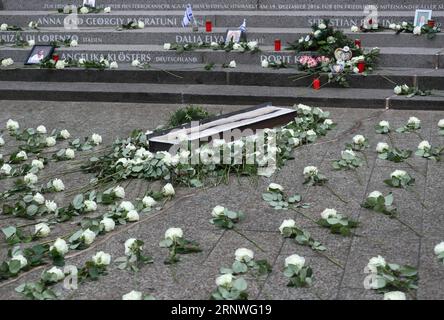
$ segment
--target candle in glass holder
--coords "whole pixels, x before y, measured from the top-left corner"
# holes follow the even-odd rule
[[[428,26],[432,28],[435,27],[435,20],[428,20]]]
[[[53,60],[56,62],[59,60],[59,55],[57,54],[53,54],[52,59]]]
[[[365,70],[365,68],[366,66],[364,61],[360,61],[360,63],[359,61],[357,65],[359,72],[359,73],[363,73]]]
[[[210,21],[206,21],[206,32],[212,32],[212,22]]]
[[[313,82],[313,89],[315,90],[319,90],[321,86],[321,82],[319,78],[315,78]]]
[[[355,45],[357,48],[361,48],[361,46],[362,44],[360,39],[356,39],[355,41]]]
[[[274,47],[275,51],[281,51],[281,41],[280,39],[276,39],[274,43]]]

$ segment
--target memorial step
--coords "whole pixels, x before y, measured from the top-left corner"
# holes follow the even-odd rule
[[[411,98],[395,96],[392,90],[384,89],[347,89],[325,88],[318,91],[308,88],[265,87],[255,86],[186,85],[147,84],[105,83],[59,83],[55,86],[48,85],[48,82],[25,82],[4,81],[0,83],[0,96],[5,100],[41,100],[43,96],[46,101],[93,101],[116,102],[170,103],[187,104],[237,104],[254,105],[268,101],[275,105],[292,105],[297,103],[314,104],[321,107],[379,108],[415,109],[428,110],[444,110],[444,91],[438,92],[439,96],[415,97]]]
[[[143,63],[162,64],[206,64],[210,63],[221,64],[228,63],[234,59],[238,65],[260,65],[262,60],[266,59],[271,62],[279,60],[289,64],[295,64],[298,56],[292,51],[285,51],[275,52],[272,47],[262,47],[262,51],[257,53],[243,52],[245,53],[234,52],[216,51],[209,49],[178,53],[176,51],[164,50],[163,46],[155,45],[82,45],[75,47],[63,47],[56,49],[62,59],[69,58],[77,60],[82,58],[88,60],[99,60],[102,56],[119,63],[130,63],[136,59]],[[443,65],[444,60],[444,50],[439,48],[385,47],[380,47],[381,51],[378,64],[378,67],[398,67],[423,68],[434,69]],[[0,50],[0,57],[11,58],[17,62],[24,62],[29,53],[30,48],[24,48],[2,47]]]
[[[380,10],[403,11],[413,11],[418,8],[437,10],[444,10],[444,5],[441,0],[403,0],[388,2],[385,0],[339,0],[333,3],[328,3],[324,0],[307,0],[303,1],[285,0],[227,0],[223,1],[219,0],[160,0],[156,1],[138,0],[96,0],[97,7],[103,7],[108,6],[116,10],[178,10],[183,9],[190,2],[195,10],[279,10],[283,11],[300,10],[330,10],[334,11],[363,10],[366,5],[374,5]],[[63,7],[69,3],[79,6],[84,2],[81,0],[2,0],[1,2],[4,10],[55,10]]]
[[[225,69],[217,66],[211,71],[204,70],[204,65],[198,65],[190,67],[182,65],[154,65],[149,69],[136,68],[126,64],[121,64],[117,70],[101,70],[73,68],[63,70],[39,69],[31,67],[16,65],[18,68],[4,69],[0,72],[0,81],[45,81],[49,84],[57,82],[103,83],[186,84],[192,85],[201,84],[214,85],[278,87],[310,87],[314,77],[292,68],[276,70],[272,69],[265,69],[259,66],[241,65],[234,69]],[[444,69],[435,70],[431,69],[396,68],[375,69],[375,72],[367,76],[353,75],[347,78],[351,88],[380,89],[392,89],[397,85],[406,84],[410,86],[417,85],[427,90],[444,88]],[[326,75],[322,75],[321,80],[323,84],[327,82]],[[325,87],[339,87],[334,84],[329,84]]]
[[[6,44],[14,44],[18,35],[25,40],[33,40],[38,44],[46,44],[53,41],[62,41],[66,39],[72,39],[77,40],[79,44],[89,44],[104,45],[108,44],[127,45],[140,45],[144,44],[155,45],[162,45],[166,43],[174,43],[223,42],[226,35],[226,28],[214,28],[212,33],[201,32],[193,32],[187,28],[149,28],[137,30],[129,30],[117,31],[115,27],[86,28],[79,30],[66,30],[62,28],[54,28],[46,27],[39,30],[28,30],[18,33],[14,31],[0,31],[0,38]],[[347,29],[345,33],[352,39],[360,39],[364,47],[385,47],[388,43],[392,47],[444,48],[444,33],[438,33],[434,39],[429,39],[425,36],[417,36],[405,33],[397,35],[391,30],[381,32],[363,33],[355,33]],[[247,35],[249,40],[258,42],[260,46],[270,46],[274,44],[275,39],[280,39],[284,47],[288,43],[296,41],[310,32],[309,28],[250,28]]]
[[[245,17],[248,27],[269,27],[306,28],[325,19],[329,19],[332,25],[339,28],[349,29],[354,25],[361,25],[366,15],[361,11],[347,11],[343,12],[337,11],[195,11],[194,15],[199,26],[204,27],[205,21],[210,20],[214,27],[235,28],[239,26]],[[136,20],[145,22],[146,28],[157,27],[181,27],[184,11],[173,10],[175,11],[113,11],[107,14],[78,14],[78,27],[113,27]],[[30,21],[38,22],[41,27],[63,27],[67,15],[46,11],[0,11],[0,23],[4,23],[26,27]],[[404,21],[413,21],[415,13],[407,11],[380,11],[378,15],[378,22],[386,27],[391,23],[398,23]],[[437,11],[432,14],[436,22],[444,22],[444,11]]]

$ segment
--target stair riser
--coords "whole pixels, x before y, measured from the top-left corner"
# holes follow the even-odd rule
[[[226,85],[280,87],[310,87],[313,77],[311,76],[302,78],[305,75],[297,73],[289,73],[284,70],[280,71],[257,73],[253,72],[201,71],[202,70],[188,71],[172,71],[173,75],[160,70],[141,70],[134,68],[134,70],[114,70],[112,73],[94,70],[76,70],[72,69],[63,71],[51,70],[24,69],[10,70],[3,70],[0,74],[0,81],[75,82],[110,83],[145,83],[168,84],[187,84]],[[393,89],[395,84],[376,74],[372,74],[366,77],[358,76],[349,77],[350,88],[381,89]],[[427,89],[438,89],[444,87],[444,77],[422,76],[417,78],[417,84],[421,87]],[[389,79],[398,84],[402,84],[413,85],[413,76],[390,75]],[[293,80],[289,78],[295,76],[303,79],[297,80]],[[328,81],[324,75],[321,79],[322,83]],[[327,85],[331,87],[334,85]]]
[[[361,14],[353,16],[323,15],[315,15],[293,16],[285,15],[284,11],[282,15],[259,16],[255,15],[251,16],[242,15],[242,11],[237,15],[202,15],[197,12],[195,14],[198,25],[203,29],[207,20],[212,21],[213,27],[233,27],[237,28],[242,22],[245,17],[247,20],[247,27],[280,27],[284,26],[290,28],[306,28],[321,21],[326,18],[330,20],[332,25],[339,28],[349,29],[351,26],[363,24],[365,15]],[[100,14],[78,15],[78,27],[115,27],[122,24],[126,24],[136,20],[144,22],[146,27],[181,27],[182,23],[183,13],[172,15],[147,15],[133,14],[129,15],[124,13],[122,14]],[[63,27],[66,16],[62,14],[38,15],[25,15],[27,14],[15,15],[1,14],[0,10],[0,22],[12,25],[27,26],[30,21],[38,22],[41,27]],[[392,23],[398,23],[402,21],[409,21],[413,22],[414,17],[410,11],[401,16],[397,15],[392,15],[388,12],[379,16],[379,24],[387,27]],[[437,18],[438,22],[444,19]]]
[[[262,60],[267,59],[271,62],[278,60],[283,61],[289,64],[295,64],[297,57],[294,53],[288,52],[263,52],[254,54],[248,53],[239,53],[233,52],[227,53],[223,51],[197,51],[178,54],[173,51],[138,51],[134,50],[120,51],[102,51],[76,50],[61,48],[58,51],[62,59],[69,58],[77,60],[82,58],[88,60],[99,60],[101,56],[107,57],[111,61],[116,61],[119,63],[130,63],[136,59],[144,63],[159,64],[181,64],[185,65],[214,63],[219,64],[227,63],[234,60],[241,65],[260,65]],[[424,68],[435,69],[437,56],[424,54],[410,55],[387,54],[381,53],[378,65],[378,67],[399,67]],[[1,56],[5,57],[9,57],[18,62],[22,62],[27,58],[28,51],[22,50],[5,50],[0,52]]]
[[[42,30],[38,32],[34,31],[25,31],[21,33],[22,37],[27,40],[33,39],[38,44],[48,43],[52,41],[61,41],[65,39],[73,39],[77,40],[79,44],[131,44],[136,45],[141,44],[158,45],[162,45],[167,42],[171,43],[175,42],[179,43],[216,42],[224,41],[225,33],[217,32],[208,33],[200,32],[165,32],[159,33],[155,32],[131,31],[123,31],[119,32],[112,28],[105,31],[48,31]],[[348,33],[351,38],[360,38],[364,47],[383,47],[388,45],[394,47],[444,48],[444,33],[431,40],[424,36],[415,36],[411,34],[407,34],[383,33],[378,32],[374,33]],[[293,42],[301,37],[307,35],[306,30],[302,33],[258,33],[252,32],[248,33],[248,39],[257,41],[261,46],[273,46],[275,39],[280,39],[284,47],[288,43]],[[16,37],[16,32],[8,31],[4,31],[0,33],[0,38],[8,44],[14,44]]]
[[[395,11],[404,10],[411,11],[417,8],[430,8],[434,10],[444,9],[441,0],[406,0],[394,2],[387,4],[386,0],[342,0],[331,3],[327,3],[323,0],[308,0],[298,3],[293,0],[230,0],[226,1],[216,0],[194,0],[193,5],[194,9],[211,10],[280,10],[284,11],[289,10],[363,10],[364,6],[370,2],[376,5],[382,10],[391,10]],[[118,0],[103,1],[97,0],[98,7],[109,6],[117,10],[178,10],[185,7],[189,0],[163,0],[160,2],[137,0],[127,0],[123,2]],[[3,8],[6,10],[53,10],[57,8],[61,8],[68,2],[64,0],[3,0]],[[82,1],[78,0],[76,1],[68,1],[76,5],[80,5]]]
[[[322,108],[330,107],[377,108],[385,109],[386,103],[386,99],[337,98],[311,97],[301,97],[297,98],[284,96],[278,97],[264,95],[262,96],[253,96],[238,94],[234,94],[229,96],[225,95],[192,94],[184,93],[171,93],[167,94],[161,93],[156,94],[150,93],[130,93],[100,92],[54,92],[50,93],[44,92],[45,101],[86,101],[119,102],[124,101],[128,103],[163,103],[186,104],[237,104],[251,105],[263,103],[265,101],[271,102],[275,105],[291,105],[299,103],[312,104]],[[43,93],[38,91],[8,90],[0,91],[3,100],[41,100]],[[396,99],[391,101],[390,106],[392,109],[417,110],[419,105],[417,100],[401,99]],[[421,110],[443,110],[442,102],[431,100],[421,104]]]

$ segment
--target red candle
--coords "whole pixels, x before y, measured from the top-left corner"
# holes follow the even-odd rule
[[[355,45],[357,48],[361,48],[361,40],[360,39],[356,39],[355,41]]]
[[[435,27],[435,20],[428,20],[428,26],[432,28]]]
[[[56,54],[55,53],[52,57],[52,58],[56,63],[59,59],[59,56]]]
[[[364,61],[360,61],[357,66],[359,71],[359,73],[363,73],[365,70],[365,66],[366,66]]]
[[[313,89],[315,90],[319,90],[321,86],[321,82],[319,78],[315,78],[317,79],[314,79],[313,84]]]
[[[280,39],[276,39],[274,43],[275,51],[281,51],[281,41]]]
[[[206,21],[206,32],[212,32],[212,22],[210,21]]]

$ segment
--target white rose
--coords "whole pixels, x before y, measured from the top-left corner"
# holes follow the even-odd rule
[[[0,146],[4,146],[5,145],[5,141],[4,141],[3,137],[0,136]]]
[[[267,68],[269,67],[269,63],[267,59],[263,59],[261,63],[261,65],[263,68]]]
[[[41,204],[45,203],[45,199],[43,195],[40,193],[36,193],[33,197],[33,201],[34,201],[39,204]]]
[[[142,200],[143,205],[146,207],[153,207],[156,203],[156,202],[153,198],[149,196],[145,196]]]
[[[212,216],[214,217],[218,217],[224,215],[225,208],[223,206],[217,205],[218,206],[214,207],[211,213]]]
[[[75,151],[73,149],[69,148],[67,148],[65,152],[65,157],[68,159],[74,159],[75,157]]]
[[[10,58],[6,58],[8,59],[3,59],[2,62],[2,66],[6,67],[14,64],[14,61]]]
[[[75,47],[78,46],[78,41],[74,39],[72,41],[71,39],[70,45],[71,47]]]
[[[125,197],[125,193],[124,188],[120,186],[116,186],[113,190],[114,195],[119,198],[123,198]]]
[[[63,181],[60,179],[57,178],[52,181],[52,185],[54,189],[56,192],[60,192],[64,190],[65,188]]]
[[[225,274],[218,276],[215,281],[217,286],[224,286],[222,287],[230,286],[232,283],[234,278],[232,274]]]
[[[390,128],[390,125],[388,121],[384,120],[383,120],[379,122],[379,126],[386,128]]]
[[[138,21],[138,25],[136,26],[140,29],[142,29],[146,26],[145,25],[143,21]]]
[[[175,195],[175,191],[171,183],[166,184],[163,188],[162,191],[162,192],[164,196],[170,196]]]
[[[365,141],[365,137],[361,135],[357,135],[353,137],[353,142],[356,144],[363,144]]]
[[[109,232],[114,230],[115,226],[115,223],[113,219],[109,218],[103,218],[100,222],[101,225],[103,225],[105,232]]]
[[[422,28],[420,26],[416,26],[413,31],[413,34],[416,35],[421,35],[422,31]]]
[[[139,221],[139,215],[136,210],[132,210],[127,213],[126,218],[129,222],[134,222]]]
[[[229,67],[232,68],[236,68],[237,65],[235,60],[233,60],[229,63]]]
[[[101,252],[97,252],[92,258],[92,260],[96,265],[101,266],[108,266],[111,262],[111,258],[110,254],[100,251]]]
[[[256,41],[251,41],[247,43],[248,48],[251,50],[253,50],[257,48],[258,44],[258,42]]]
[[[379,153],[383,153],[388,150],[390,149],[388,148],[390,148],[388,144],[384,142],[380,142],[377,144],[376,151]]]
[[[439,128],[444,128],[444,119],[440,119],[442,120],[439,120],[438,125]]]
[[[380,267],[384,267],[386,266],[386,262],[384,258],[382,256],[378,256],[370,259],[368,264],[367,266],[371,273],[372,272],[373,274],[377,273],[377,268]]]
[[[300,144],[300,140],[297,138],[290,138],[288,141],[290,145],[297,146]]]
[[[235,258],[237,261],[244,262],[248,262],[254,259],[254,253],[252,250],[244,248],[240,248],[235,251]]]
[[[94,144],[98,145],[102,143],[102,137],[98,134],[94,133],[93,135],[92,133],[91,140],[92,140]]]
[[[111,61],[109,68],[112,69],[118,69],[118,67],[119,67],[117,62],[113,61],[112,63]]]
[[[304,168],[303,173],[305,175],[307,175],[314,176],[318,174],[318,168],[314,166],[308,166]]]
[[[122,296],[122,300],[132,300],[134,301],[141,300],[143,299],[142,292],[136,291],[132,291]]]
[[[129,256],[130,255],[132,254],[132,247],[137,240],[138,239],[132,238],[126,241],[124,245],[125,249],[125,255]]]
[[[316,136],[317,135],[315,131],[313,130],[309,130],[306,132],[307,136]]]
[[[50,248],[50,250],[51,252],[54,248],[60,255],[64,256],[69,250],[68,246],[65,240],[58,238]]]
[[[183,232],[181,228],[169,228],[165,233],[165,239],[169,239],[174,240],[178,238],[182,238],[183,236]]]
[[[391,177],[394,178],[402,178],[403,176],[407,175],[407,172],[403,170],[395,170],[395,171],[391,173]]]
[[[284,229],[287,228],[292,228],[296,226],[296,224],[294,220],[292,219],[287,219],[289,220],[284,220],[279,228],[280,232],[283,233]]]
[[[119,208],[127,212],[128,212],[135,209],[134,205],[129,201],[122,201],[120,205],[119,204]]]
[[[287,267],[290,265],[296,266],[299,270],[300,269],[305,266],[305,258],[302,257],[296,254],[290,256],[285,259],[285,266]]]
[[[333,123],[334,122],[330,119],[325,119],[324,121],[324,125],[331,126]]]
[[[370,193],[368,197],[369,198],[378,198],[383,195],[381,192],[377,191],[374,191]]]
[[[19,124],[18,122],[11,119],[10,118],[7,122],[6,127],[8,130],[15,131],[19,129]]]
[[[14,255],[11,259],[11,261],[19,261],[20,263],[20,268],[24,268],[28,263],[27,259],[22,255],[20,254],[16,255]]]
[[[63,60],[58,60],[56,63],[55,68],[61,70],[59,69],[64,69],[65,67],[65,61]]]
[[[89,200],[85,200],[84,203],[85,207],[85,211],[87,212],[91,212],[97,210],[97,203],[95,201]]]
[[[45,206],[49,212],[55,212],[57,209],[57,205],[54,201],[50,200],[46,200],[45,202]]]
[[[50,231],[50,227],[45,223],[40,223],[36,225],[35,224],[35,229],[34,234],[39,237],[45,237],[49,235],[51,230]]]
[[[42,134],[46,134],[47,132],[47,130],[45,126],[41,125],[37,127],[36,130],[38,133]]]
[[[320,23],[318,26],[319,29],[322,30],[326,29],[327,27],[324,23]]]
[[[395,23],[391,23],[389,26],[390,29],[395,30],[396,30],[396,24]]]
[[[419,119],[416,117],[410,117],[408,121],[408,124],[412,124],[419,125],[421,123],[420,119]]]
[[[133,67],[136,67],[140,65],[141,64],[139,60],[135,59],[137,60],[133,60],[131,64]]]
[[[164,47],[163,45],[164,50],[170,50],[171,48],[171,44],[169,43],[164,43]]]
[[[394,92],[396,95],[400,95],[402,92],[402,88],[401,86],[397,86],[394,88]]]
[[[86,7],[81,7],[80,12],[80,13],[85,14],[89,13],[89,9]]]
[[[110,13],[111,11],[111,7],[105,7],[104,9],[104,13]]]
[[[56,139],[53,137],[47,137],[46,140],[46,145],[49,147],[51,147],[55,145],[56,143]]]
[[[35,160],[32,160],[31,165],[33,167],[41,170],[42,168],[43,170],[44,166],[43,161],[37,159],[33,159]]]
[[[238,43],[234,43],[233,46],[233,50],[240,50],[242,48],[240,44]]]
[[[11,173],[12,167],[8,164],[4,164],[0,169],[0,173],[7,175],[9,175]]]
[[[391,291],[393,292],[388,292],[384,294],[384,300],[406,300],[406,296],[405,293],[398,291]]]
[[[64,129],[65,130],[61,130],[60,134],[62,138],[67,139],[71,138],[70,137],[70,132],[69,134],[68,130]]]
[[[275,183],[271,183],[270,185],[269,183],[268,190],[270,191],[274,191],[279,190],[277,191],[283,192],[284,190],[284,188],[280,185]]]
[[[81,237],[84,243],[84,244],[89,245],[93,243],[96,237],[96,234],[92,231],[90,229],[86,229],[85,232],[84,230]]]
[[[26,160],[28,159],[27,155],[25,151],[21,151],[17,153],[16,156],[18,158],[22,160]]]
[[[81,58],[78,60],[79,65],[84,65],[86,61],[85,59]]]
[[[443,242],[439,243],[439,244],[435,246],[434,251],[435,255],[439,255],[444,252],[444,242]]]
[[[28,183],[28,185],[37,183],[38,179],[38,178],[35,174],[31,173],[28,173],[28,174],[24,176],[24,180],[27,185]]]
[[[329,208],[325,209],[321,214],[321,217],[326,220],[333,217],[333,218],[337,216],[337,211],[334,209],[327,209]]]
[[[321,30],[317,30],[314,32],[314,35],[317,39],[321,34]]]
[[[429,142],[427,141],[423,141],[418,145],[418,149],[423,150],[427,150],[431,148],[431,146]]]
[[[52,274],[56,276],[56,281],[59,281],[65,278],[65,274],[64,273],[61,269],[54,266],[45,273],[47,273]]]
[[[402,26],[399,24],[397,25],[396,26],[396,30],[401,30]]]
[[[8,25],[4,23],[0,25],[0,30],[2,31],[6,31],[8,27]]]

